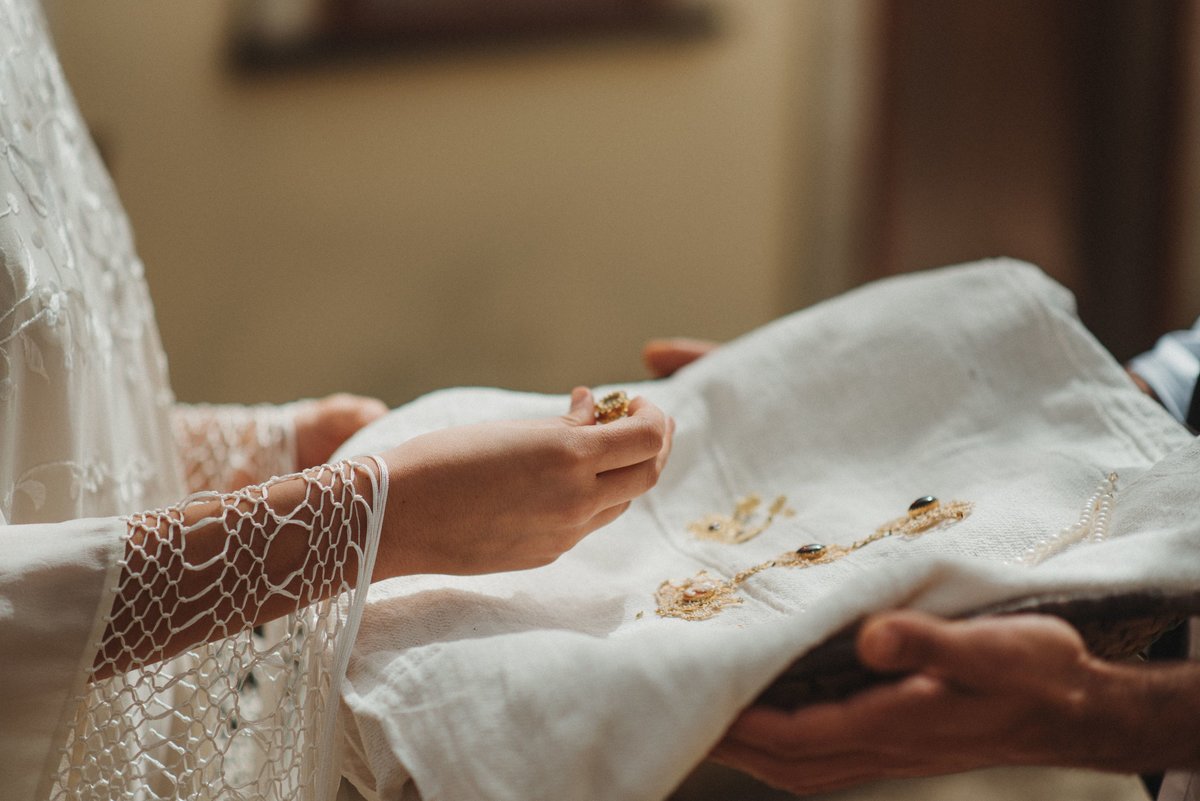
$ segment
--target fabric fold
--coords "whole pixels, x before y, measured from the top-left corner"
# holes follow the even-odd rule
[[[64,728],[73,716],[76,698],[90,670],[97,626],[101,625],[112,599],[112,574],[122,555],[126,525],[121,519],[84,519],[52,524],[0,525],[0,626],[0,638],[7,652],[0,656],[0,774],[4,779],[5,797],[17,801],[40,801],[47,796],[50,782],[57,771]]]

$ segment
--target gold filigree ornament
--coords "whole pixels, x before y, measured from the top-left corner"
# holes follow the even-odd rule
[[[967,518],[972,513],[973,503],[961,501],[941,502],[933,496],[923,496],[912,503],[906,514],[881,525],[871,535],[847,545],[810,543],[739,572],[730,579],[719,578],[702,571],[680,582],[664,581],[655,594],[658,616],[694,620],[703,620],[713,617],[726,607],[743,603],[736,593],[737,589],[748,580],[759,573],[775,567],[805,568],[833,562],[882,539],[897,535],[910,538],[953,525]]]
[[[605,424],[628,416],[629,406],[630,401],[626,392],[618,390],[605,395],[594,407],[595,421],[600,424]]]
[[[699,539],[710,540],[733,544],[744,543],[756,537],[772,525],[776,517],[791,517],[795,515],[795,511],[787,506],[787,496],[778,496],[768,508],[765,520],[758,525],[754,525],[754,516],[762,501],[761,497],[756,493],[739,499],[732,515],[711,513],[700,519],[689,524],[688,531]]]

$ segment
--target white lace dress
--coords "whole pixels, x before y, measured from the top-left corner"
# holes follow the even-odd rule
[[[350,462],[306,471],[308,495],[288,516],[270,509],[270,484],[228,492],[296,469],[290,411],[285,407],[182,407],[174,403],[147,288],[126,219],[67,87],[35,1],[0,0],[0,789],[4,799],[290,799],[330,797],[336,780],[333,740],[336,691],[359,614],[356,587],[369,573],[384,492],[372,467]],[[179,604],[196,611],[186,623],[201,645],[172,659],[93,682],[92,666],[130,665],[129,655],[179,624]],[[229,520],[229,537],[204,562],[188,561],[183,511],[191,503],[216,504],[214,515]],[[309,537],[304,580],[270,584],[256,564],[278,535]],[[291,599],[294,613],[253,630],[253,614],[239,618],[208,613],[234,593],[261,601]],[[203,593],[181,598],[173,582],[180,571],[206,571],[214,577]],[[153,612],[116,626],[114,604],[141,604]],[[351,476],[369,471],[371,493],[356,492]],[[145,606],[146,595],[156,592],[174,606]],[[215,491],[181,502],[187,491]]]

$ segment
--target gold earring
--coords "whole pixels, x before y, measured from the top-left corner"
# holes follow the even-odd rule
[[[618,390],[605,395],[594,407],[594,414],[597,424],[605,424],[628,416],[629,398],[624,391]]]

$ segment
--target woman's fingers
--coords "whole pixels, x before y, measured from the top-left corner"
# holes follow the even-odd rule
[[[630,500],[645,493],[655,486],[670,454],[673,442],[674,420],[667,417],[665,433],[662,446],[654,456],[639,463],[603,472],[597,477],[601,495],[600,503],[605,506]]]
[[[588,438],[588,446],[596,474],[634,465],[656,457],[663,449],[668,439],[668,419],[662,410],[638,396],[629,403],[629,416],[583,432]]]
[[[683,367],[708,353],[719,345],[711,341],[683,338],[649,340],[643,348],[643,360],[647,368],[654,377],[661,378],[669,376]]]
[[[656,458],[658,471],[661,472],[665,467],[673,446],[673,438],[676,428],[676,424],[673,417],[667,417],[667,435],[663,447]]]
[[[628,501],[646,492],[656,484],[660,473],[657,456],[637,464],[605,472],[598,476],[598,483],[601,505],[608,506],[619,502]]]

